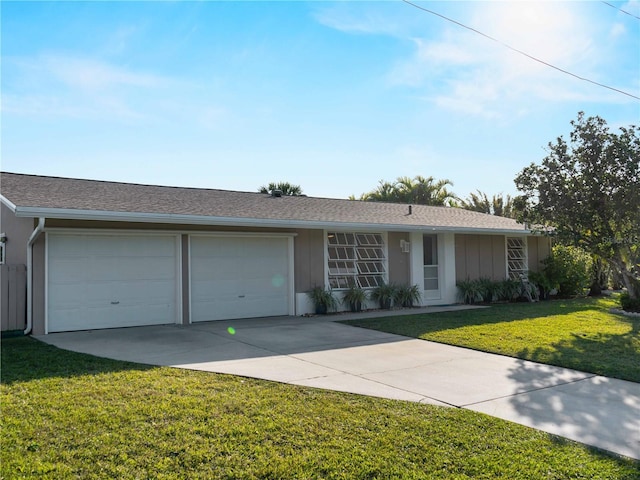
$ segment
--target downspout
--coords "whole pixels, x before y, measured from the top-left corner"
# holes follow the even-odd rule
[[[39,235],[44,229],[45,221],[45,217],[40,217],[37,226],[28,239],[27,248],[27,312],[26,327],[24,331],[24,335],[31,333],[33,323],[32,319],[33,315],[33,307],[32,303],[33,297],[33,285],[32,287],[33,279],[33,244]]]

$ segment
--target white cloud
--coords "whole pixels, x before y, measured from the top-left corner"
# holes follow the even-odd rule
[[[624,24],[620,23],[616,23],[611,27],[610,34],[611,37],[616,38],[625,35],[626,31]]]
[[[390,72],[389,79],[392,84],[424,89],[425,97],[440,107],[489,118],[511,116],[516,112],[525,112],[541,100],[558,102],[579,100],[586,101],[601,100],[610,96],[605,92],[595,92],[589,85],[478,34],[453,25],[446,25],[436,36],[414,39],[415,50],[412,57],[398,62]],[[545,2],[531,3],[481,2],[460,10],[454,19],[544,62],[584,77],[597,79],[599,63],[603,56],[602,48],[594,38],[598,30],[583,12],[580,4]]]
[[[60,56],[46,56],[38,60],[39,67],[44,74],[50,75],[67,86],[73,88],[78,88],[89,91],[105,90],[114,88],[127,87],[152,88],[167,85],[167,79],[151,74],[142,73],[97,60],[84,58]]]
[[[405,9],[397,9],[398,5],[385,5],[384,2],[375,3],[375,8],[370,8],[358,2],[347,2],[327,7],[323,6],[315,10],[313,17],[321,24],[333,29],[348,33],[363,34],[382,34],[394,36],[401,35],[405,28],[405,22],[398,15],[404,16]]]
[[[50,54],[35,57],[5,58],[3,68],[3,111],[26,116],[46,116],[114,120],[128,122],[152,118],[155,110],[154,102],[148,100],[154,96],[161,97],[173,88],[180,87],[181,83],[174,79],[131,69],[99,60],[71,56]]]
[[[631,0],[621,6],[620,9],[630,13],[636,16],[640,16],[640,0]]]

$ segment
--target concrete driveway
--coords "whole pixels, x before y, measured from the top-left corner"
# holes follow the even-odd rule
[[[465,408],[515,422],[640,460],[640,384],[607,378],[587,373],[561,368],[339,324],[332,321],[349,317],[326,317],[291,317],[212,322],[183,326],[172,325],[50,334],[36,338],[64,349],[120,360],[237,375],[352,393],[445,406]]]

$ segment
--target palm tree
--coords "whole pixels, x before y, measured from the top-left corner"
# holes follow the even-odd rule
[[[440,206],[452,206],[456,199],[455,195],[446,188],[454,185],[449,179],[436,180],[432,177],[424,177],[419,175],[413,178],[407,177],[398,177],[394,182],[380,181],[378,187],[372,191],[361,195],[360,200],[368,201],[391,202]],[[352,195],[350,199],[356,199]]]
[[[490,199],[487,194],[477,189],[476,193],[472,192],[466,200],[461,200],[460,207],[464,209],[499,216],[511,218],[515,218],[516,213],[516,208],[513,200],[510,195],[503,196],[502,194],[494,195]]]
[[[272,182],[265,186],[261,186],[259,189],[259,193],[263,193],[270,194],[275,190],[280,190],[282,193],[282,195],[289,196],[299,196],[303,195],[302,188],[298,185],[294,185],[288,182]]]

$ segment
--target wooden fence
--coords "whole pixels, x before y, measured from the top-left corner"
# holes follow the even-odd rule
[[[0,265],[0,309],[1,331],[7,331],[24,330],[26,326],[26,265]]]

